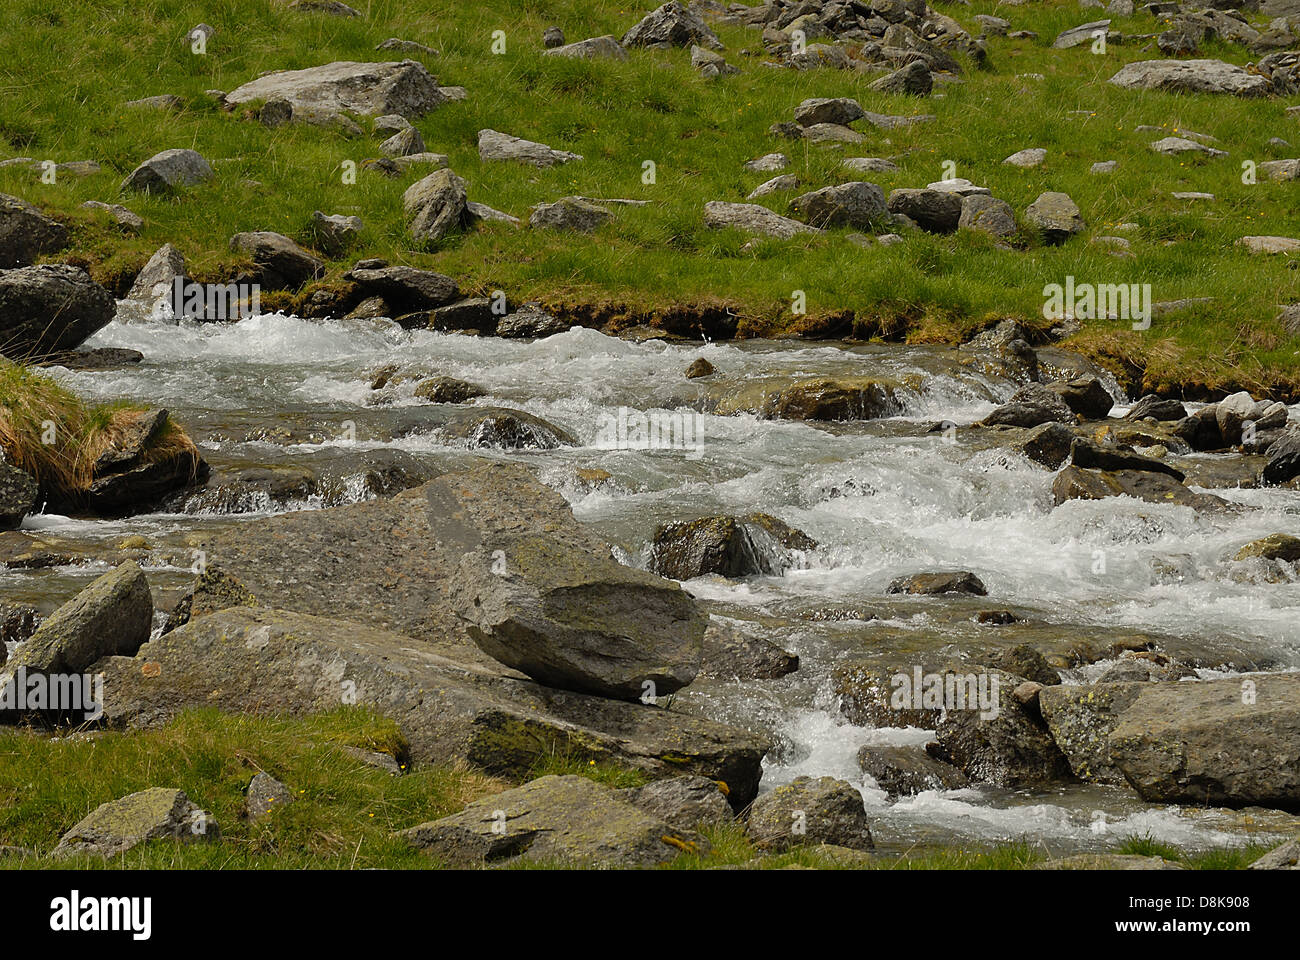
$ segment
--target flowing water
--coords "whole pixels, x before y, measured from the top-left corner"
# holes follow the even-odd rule
[[[186,579],[183,538],[195,528],[375,495],[354,466],[368,455],[439,468],[467,454],[437,431],[437,407],[415,398],[410,379],[385,389],[379,406],[369,384],[374,371],[390,363],[471,381],[489,392],[473,404],[521,408],[566,429],[580,445],[549,450],[475,452],[526,461],[632,564],[643,565],[657,524],[712,513],[771,512],[820,542],[785,575],[729,581],[707,576],[684,584],[713,612],[800,655],[801,670],[777,681],[699,681],[677,698],[681,708],[768,731],[779,745],[766,762],[765,788],[803,774],[837,776],[859,784],[880,844],[890,847],[953,839],[969,842],[1026,839],[1060,850],[1107,847],[1126,834],[1144,834],[1193,847],[1241,843],[1257,828],[1296,832],[1296,818],[1261,812],[1196,811],[1147,805],[1125,789],[1077,785],[1046,792],[1015,792],[984,787],[926,793],[892,802],[857,767],[856,752],[863,743],[923,743],[929,731],[855,727],[839,716],[830,677],[835,664],[884,638],[912,634],[962,646],[992,628],[971,623],[973,609],[1006,609],[1061,630],[1158,632],[1277,669],[1300,668],[1300,583],[1245,576],[1226,560],[1247,540],[1298,527],[1300,490],[1215,490],[1250,509],[1221,515],[1121,499],[1051,505],[1051,472],[961,430],[1010,395],[1018,384],[955,359],[948,348],[759,342],[696,344],[626,341],[581,328],[532,343],[403,330],[386,321],[310,321],[274,314],[224,326],[115,321],[87,345],[138,348],[147,359],[129,370],[54,373],[88,399],[128,398],[166,408],[198,438],[211,464],[327,465],[337,480],[328,497],[316,492],[285,501],[254,497],[231,509],[191,500],[174,511],[106,522],[37,515],[24,528],[83,545],[98,563],[0,573],[3,592],[53,605],[105,568],[115,544],[137,534],[153,545],[177,544],[176,556],[160,560],[150,579],[174,587]],[[699,444],[690,450],[606,449],[600,437],[621,412],[693,415],[712,396],[756,379],[795,374],[887,375],[905,383],[900,415],[875,422],[820,424],[698,414]],[[886,597],[891,578],[924,569],[971,569],[989,589],[981,601]],[[714,377],[687,381],[682,372],[699,355],[718,368]],[[592,488],[575,476],[581,467],[606,469],[613,478]],[[1095,678],[1105,663],[1066,675],[1067,683]],[[928,423],[947,420],[959,428],[928,433]]]

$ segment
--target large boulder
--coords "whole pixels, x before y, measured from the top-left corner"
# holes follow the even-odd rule
[[[776,852],[799,845],[824,843],[860,850],[872,850],[874,845],[862,796],[850,783],[830,777],[811,778],[804,776],[760,796],[751,806],[748,827],[749,836],[759,846]]]
[[[148,193],[164,193],[203,182],[213,177],[213,172],[207,161],[197,152],[191,149],[169,149],[155,155],[142,163],[128,175],[122,184],[122,189]]]
[[[335,62],[307,69],[273,72],[236,88],[225,96],[225,103],[238,105],[261,101],[287,101],[295,111],[320,114],[334,114],[349,112],[370,116],[394,114],[409,118],[420,117],[450,100],[423,65],[413,60],[398,62]]]
[[[180,278],[183,283],[188,282],[187,265],[184,257],[176,247],[167,242],[155,252],[138,274],[126,298],[154,308],[160,300],[166,300],[159,310],[164,318],[172,319],[175,312],[172,304],[175,279]]]
[[[582,159],[581,155],[566,151],[556,150],[544,144],[516,137],[490,129],[483,129],[478,132],[478,147],[480,158],[485,161],[513,161],[526,163],[541,168],[547,168]]]
[[[451,593],[451,601],[478,647],[496,660],[550,686],[627,700],[667,695],[690,683],[699,671],[707,616],[677,584],[588,551],[583,544],[566,543],[551,535],[521,535],[479,522],[465,504],[473,489],[455,489],[441,477],[428,489],[429,502],[446,501],[449,511],[443,520],[444,530],[455,524],[465,549]]]
[[[67,231],[63,224],[44,215],[34,206],[19,198],[0,193],[0,270],[31,265],[37,256],[57,251],[65,247],[68,241]]]
[[[1151,90],[1179,93],[1216,93],[1247,97],[1264,96],[1272,92],[1272,83],[1268,77],[1248,72],[1243,68],[1214,59],[1193,59],[1189,60],[1143,60],[1128,64],[1110,78],[1109,83],[1126,89]]]
[[[259,269],[262,284],[269,289],[297,289],[310,280],[319,279],[324,273],[324,263],[287,237],[271,231],[254,231],[235,234],[230,241],[231,250],[242,253],[252,259]]]
[[[816,542],[805,534],[766,514],[756,513],[744,517],[712,516],[660,525],[654,533],[649,562],[649,568],[662,576],[684,581],[710,573],[732,578],[753,575],[781,575],[792,562],[794,551],[809,551],[816,548]]]
[[[710,846],[699,834],[677,828],[621,797],[617,792],[582,776],[545,776],[519,787],[473,802],[461,812],[402,831],[399,836],[445,863],[461,867],[516,860],[522,858],[556,866],[647,868],[665,864],[685,851],[704,854]]]
[[[66,832],[51,854],[52,858],[61,859],[83,855],[110,857],[125,852],[146,841],[169,838],[184,843],[217,839],[220,835],[217,821],[196,805],[179,789],[157,787],[148,789],[102,804]]]
[[[361,596],[337,573],[344,565],[327,557],[300,573],[284,568],[292,582],[330,568],[344,609],[332,608],[328,618],[251,606],[263,598],[209,569],[210,588],[194,599],[195,618],[142,646],[135,657],[110,657],[94,667],[104,673],[105,719],[113,727],[144,727],[198,706],[233,713],[300,715],[334,710],[344,704],[368,707],[397,721],[417,763],[468,763],[499,776],[523,777],[546,757],[561,755],[627,765],[656,778],[697,775],[727,783],[733,807],[749,803],[757,791],[762,758],[771,746],[765,738],[723,724],[655,706],[545,688],[480,655],[478,662],[461,639],[439,642],[398,634],[347,619]],[[411,562],[404,577],[394,569],[386,593],[429,597],[427,613],[439,632],[454,629],[455,619],[438,594],[448,573],[441,563],[419,583],[406,578],[428,563]],[[370,576],[361,576],[375,608],[367,621],[394,619],[400,612]],[[277,594],[298,593],[273,570],[260,581]],[[329,534],[300,548],[327,554],[337,549]],[[386,529],[367,526],[368,543],[382,548]],[[411,540],[379,552],[414,554]],[[423,542],[423,561],[442,552],[436,543]],[[198,610],[216,603],[224,608],[198,617]],[[332,584],[319,583],[319,592],[329,594]]]
[[[1087,375],[1070,380],[1055,381],[1046,385],[1047,389],[1058,395],[1072,411],[1087,420],[1105,420],[1114,405],[1114,398],[1097,376]]]
[[[1261,480],[1264,484],[1271,485],[1285,483],[1300,475],[1300,431],[1290,431],[1270,446],[1266,452],[1268,459],[1261,473]]]
[[[415,239],[436,241],[468,227],[472,221],[468,205],[465,181],[449,169],[440,169],[413,184],[403,193],[403,208],[408,221],[408,230]]]
[[[152,595],[144,573],[134,561],[127,561],[97,579],[47,618],[30,638],[21,645],[6,666],[6,674],[11,676],[20,668],[44,674],[80,674],[102,657],[119,655],[132,656],[149,638],[154,612]]]
[[[847,226],[863,230],[871,229],[879,224],[887,215],[885,196],[882,189],[875,184],[867,182],[851,182],[823,188],[804,194],[791,201],[791,210],[797,218],[815,227]]]
[[[718,50],[724,47],[716,35],[704,22],[700,15],[676,0],[671,0],[647,15],[624,35],[621,42],[624,47],[685,47],[694,44],[711,49]]]
[[[0,271],[0,354],[11,359],[26,362],[47,358],[75,348],[113,319],[117,307],[113,295],[92,280],[87,272],[80,267],[44,264]]]
[[[1255,806],[1293,810],[1300,806],[1300,674],[1276,674],[1179,683],[1104,684],[1045,688],[1039,695],[1040,708],[1061,747],[1079,771],[1115,771],[1148,802],[1238,807]]]

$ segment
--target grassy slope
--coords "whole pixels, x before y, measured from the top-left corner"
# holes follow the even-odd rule
[[[513,296],[625,305],[632,313],[678,304],[728,304],[754,333],[788,325],[791,291],[804,290],[811,315],[851,309],[861,317],[905,317],[914,337],[948,340],[1003,314],[1037,319],[1044,285],[1074,274],[1079,282],[1151,282],[1155,300],[1214,296],[1216,304],[1133,334],[1120,323],[1096,322],[1081,338],[1094,353],[1136,358],[1151,386],[1221,387],[1238,384],[1294,396],[1300,380],[1299,344],[1275,323],[1276,304],[1296,300],[1298,275],[1282,257],[1250,257],[1231,246],[1242,234],[1295,234],[1300,212],[1298,184],[1241,184],[1240,160],[1277,158],[1265,141],[1278,135],[1300,145],[1300,125],[1283,113],[1284,102],[1124,92],[1104,82],[1125,62],[1158,54],[1113,44],[1106,56],[1048,49],[1057,32],[1095,15],[1066,2],[998,9],[992,0],[939,6],[969,26],[975,13],[998,12],[1041,35],[1039,41],[990,40],[991,68],[924,100],[868,92],[869,73],[772,70],[739,51],[759,48],[758,33],[736,27],[719,31],[742,75],[709,84],[694,76],[685,51],[635,52],[626,65],[539,58],[543,26],[558,22],[571,39],[626,30],[644,11],[640,5],[604,0],[455,4],[441,0],[357,0],[363,20],[295,12],[269,1],[76,0],[51,8],[42,0],[11,0],[0,9],[0,152],[56,161],[95,159],[105,166],[100,175],[43,186],[27,171],[0,170],[0,187],[78,222],[77,251],[102,279],[120,284],[161,242],[178,242],[200,276],[223,277],[233,261],[225,242],[238,230],[270,229],[304,239],[312,210],[359,214],[367,226],[364,253],[437,268],[461,278],[467,290],[503,288]],[[443,51],[428,64],[441,82],[468,87],[469,101],[446,106],[418,123],[430,150],[447,153],[475,199],[524,217],[531,205],[570,193],[650,199],[653,207],[628,211],[593,237],[560,237],[494,225],[432,251],[413,251],[405,238],[399,196],[414,174],[395,182],[363,170],[352,187],[341,182],[340,163],[376,155],[375,142],[299,125],[273,131],[218,110],[203,90],[232,88],[266,70],[310,66],[336,59],[379,59],[372,47],[389,35],[422,41]],[[861,249],[838,236],[761,244],[742,253],[743,237],[704,229],[701,206],[710,199],[739,200],[764,177],[741,170],[743,160],[777,148],[791,153],[794,170],[810,188],[847,179],[834,170],[842,155],[903,155],[898,173],[876,177],[883,187],[920,186],[942,176],[944,160],[1021,211],[1044,189],[1065,190],[1078,202],[1095,236],[1122,221],[1137,223],[1133,260],[1117,259],[1079,239],[1059,249],[996,250],[985,238],[914,236],[898,247]],[[174,199],[127,198],[148,223],[142,237],[125,239],[77,208],[84,199],[116,200],[120,178],[155,150],[192,145],[216,164],[217,180]],[[881,113],[934,112],[937,122],[887,133],[868,129],[865,144],[842,151],[774,141],[766,130],[805,97],[846,95]],[[547,171],[478,161],[475,132],[488,126],[584,154],[586,161]],[[1134,127],[1145,123],[1214,134],[1232,157],[1192,165],[1154,154]],[[178,93],[189,105],[180,115],[124,109],[124,100],[162,93]],[[999,162],[1026,145],[1049,149],[1047,165],[1027,172]],[[218,28],[207,56],[192,56],[182,37],[202,19]],[[1112,24],[1120,32],[1149,32],[1158,26],[1142,12]],[[1195,206],[1168,197],[1171,190],[1211,191],[1219,201]],[[1114,177],[1090,176],[1092,162],[1113,157],[1122,163]],[[1207,53],[1245,64],[1245,50],[1216,46]],[[489,55],[492,30],[507,33],[507,54]],[[642,161],[658,164],[658,184],[641,184]]]
[[[221,829],[222,842],[181,845],[168,840],[150,842],[108,862],[92,856],[57,862],[16,856],[0,857],[0,867],[270,869],[419,869],[438,863],[392,836],[395,831],[461,810],[465,804],[505,789],[509,783],[458,767],[418,766],[399,778],[363,764],[341,749],[349,745],[404,756],[405,745],[394,723],[359,709],[344,709],[301,719],[231,716],[208,710],[187,713],[161,729],[126,734],[113,732],[55,740],[24,730],[0,730],[0,844],[46,852],[55,846],[63,832],[101,803],[153,786],[177,787],[215,817]],[[1046,851],[1020,842],[993,848],[916,850],[904,857],[881,857],[871,866],[882,869],[1020,869],[1046,857]],[[673,866],[686,870],[745,863],[761,856],[737,826],[710,831],[714,852],[708,856],[681,856]],[[262,770],[288,784],[296,800],[253,825],[243,817],[244,792],[251,777]],[[1126,841],[1119,850],[1183,860],[1189,866],[1222,869],[1244,866],[1265,851],[1255,848],[1189,856],[1142,838]],[[638,772],[553,757],[529,775],[579,773],[618,789],[645,782]],[[843,866],[816,851],[807,850],[763,858],[762,866]],[[535,863],[520,866],[560,867],[565,864]]]

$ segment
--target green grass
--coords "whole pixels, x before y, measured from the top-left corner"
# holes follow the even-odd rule
[[[96,459],[125,434],[145,410],[141,406],[123,401],[92,405],[85,402],[41,372],[0,357],[0,451],[5,461],[29,473],[39,486],[41,496],[61,505],[80,505],[93,479]],[[169,420],[151,442],[143,457],[144,462],[155,462],[185,456],[197,463],[197,450],[182,428]]]
[[[38,857],[0,856],[0,868],[148,869],[429,869],[443,865],[394,836],[397,831],[460,811],[470,803],[513,785],[460,765],[413,765],[399,777],[356,760],[345,748],[360,747],[405,760],[409,749],[396,724],[364,709],[344,708],[324,714],[294,718],[236,716],[209,710],[188,711],[161,728],[128,733],[108,731],[55,737],[25,729],[0,729],[0,845],[34,850]],[[979,847],[925,846],[899,854],[876,854],[865,864],[815,846],[771,854],[755,846],[738,822],[704,829],[711,853],[679,855],[669,868],[693,870],[733,866],[760,868],[982,870],[1026,869],[1049,855],[1038,845],[1023,841]],[[67,829],[103,803],[157,785],[178,788],[218,821],[220,842],[151,841],[110,860],[87,856],[57,861],[43,859]],[[1206,852],[1185,852],[1147,837],[1126,838],[1114,852],[1164,857],[1197,869],[1239,869],[1261,856],[1268,847],[1258,846]],[[557,756],[541,762],[524,780],[549,774],[579,774],[616,789],[646,782],[641,772]],[[245,789],[257,772],[266,772],[287,785],[295,799],[253,824],[244,815]],[[564,869],[578,865],[547,861],[509,863],[510,869]]]
[[[996,12],[1039,34],[1037,42],[989,38],[990,70],[965,69],[965,83],[942,85],[942,99],[871,93],[866,72],[774,70],[760,65],[758,32],[732,27],[718,30],[741,74],[710,83],[695,76],[686,51],[634,51],[626,64],[540,57],[542,29],[560,23],[570,40],[624,31],[653,5],[597,0],[484,1],[470,5],[431,0],[359,2],[360,20],[300,13],[268,0],[73,0],[52,8],[42,0],[12,0],[0,10],[0,154],[57,160],[97,159],[104,171],[47,185],[23,169],[0,170],[0,190],[25,197],[70,222],[74,259],[121,293],[152,250],[168,240],[180,245],[199,279],[227,279],[237,261],[226,245],[235,231],[269,228],[307,242],[311,212],[359,214],[366,225],[363,245],[330,267],[336,276],[355,256],[371,255],[438,269],[458,277],[467,293],[499,289],[632,322],[658,317],[671,306],[727,306],[747,334],[818,328],[818,319],[852,310],[856,335],[953,341],[1005,315],[1041,324],[1042,287],[1072,274],[1082,283],[1151,282],[1155,300],[1213,296],[1213,308],[1158,320],[1143,334],[1115,322],[1095,322],[1076,340],[1082,349],[1134,374],[1131,388],[1207,394],[1237,386],[1295,399],[1300,393],[1300,345],[1275,322],[1276,304],[1295,300],[1297,275],[1285,257],[1250,257],[1232,245],[1244,234],[1294,234],[1300,205],[1295,184],[1241,184],[1241,160],[1277,158],[1265,142],[1276,135],[1300,144],[1300,124],[1284,115],[1284,101],[1126,92],[1104,82],[1125,62],[1157,55],[1134,45],[1111,45],[1106,55],[1049,49],[1054,35],[1088,17],[1066,0],[1004,10],[987,0],[947,11],[970,28],[974,14]],[[383,59],[373,46],[390,35],[420,41],[443,51],[427,65],[442,83],[466,86],[469,101],[446,105],[417,123],[430,150],[446,153],[474,199],[526,218],[530,206],[567,194],[651,200],[590,236],[561,236],[488,224],[433,249],[414,249],[405,232],[399,196],[417,173],[394,181],[362,169],[354,186],[342,183],[342,163],[377,156],[375,137],[354,140],[305,124],[268,130],[242,113],[226,114],[203,91],[229,90],[267,70],[305,67],[340,59]],[[875,177],[885,190],[940,179],[945,161],[1022,212],[1043,189],[1065,190],[1080,205],[1094,237],[1128,221],[1135,259],[1115,259],[1083,236],[1059,248],[998,249],[986,237],[915,235],[895,247],[860,249],[835,231],[826,236],[744,246],[744,236],[704,229],[701,209],[708,200],[740,200],[765,176],[742,171],[743,160],[781,149],[808,189],[848,179],[835,169],[844,155],[894,156],[902,170]],[[79,206],[84,199],[116,200],[123,175],[157,150],[194,146],[214,163],[216,179],[173,198],[125,198],[147,223],[140,237],[124,236]],[[772,139],[766,129],[811,96],[852,96],[877,113],[936,113],[936,122],[885,132],[866,128],[864,144],[838,151]],[[478,161],[475,133],[486,126],[581,153],[586,160],[550,170]],[[1139,123],[1212,134],[1232,156],[1195,165],[1153,154]],[[162,93],[179,94],[188,106],[179,114],[125,109],[123,101]],[[1028,145],[1048,148],[1046,166],[1026,171],[1000,164],[1005,156]],[[206,56],[194,56],[181,38],[200,20],[217,27]],[[1120,33],[1151,32],[1159,27],[1142,11],[1112,23]],[[1172,190],[1211,191],[1219,200],[1200,207],[1171,199]],[[1247,63],[1245,49],[1213,44],[1204,54]],[[1113,177],[1090,176],[1088,166],[1102,158],[1121,161]],[[794,290],[805,291],[810,318],[789,315]],[[507,33],[506,55],[488,54],[492,31]],[[640,181],[645,159],[658,165],[655,185]],[[784,213],[785,196],[765,201]]]

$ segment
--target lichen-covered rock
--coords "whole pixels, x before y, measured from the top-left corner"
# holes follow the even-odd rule
[[[307,69],[273,72],[242,85],[226,95],[226,103],[238,105],[258,101],[287,100],[295,110],[329,114],[349,112],[370,116],[395,114],[410,118],[419,117],[448,102],[448,98],[422,64],[411,60],[404,61],[358,62],[341,61]]]
[[[1259,870],[1300,870],[1300,837],[1282,844],[1250,864],[1248,869]]]
[[[819,229],[780,215],[761,205],[718,201],[712,201],[705,204],[704,221],[706,226],[713,229],[735,228],[749,234],[785,239],[804,233],[818,233]]]
[[[252,778],[247,789],[245,807],[249,820],[254,821],[264,818],[274,810],[285,806],[293,801],[293,795],[283,783],[264,772],[259,772]]]
[[[1025,220],[1040,231],[1044,244],[1055,245],[1063,243],[1071,237],[1082,232],[1086,227],[1078,207],[1066,193],[1048,191],[1041,194],[1025,211]]]
[[[1275,533],[1242,546],[1233,558],[1238,561],[1254,558],[1270,560],[1281,560],[1290,563],[1300,563],[1300,538],[1282,533]]]
[[[762,795],[751,805],[748,827],[749,835],[758,846],[775,851],[784,851],[795,845],[825,843],[860,850],[873,850],[874,844],[862,796],[850,783],[830,777],[799,777],[792,782]]]
[[[621,42],[624,47],[684,47],[696,44],[711,49],[718,50],[724,47],[716,35],[704,22],[700,15],[676,0],[670,0],[646,16],[624,35]]]
[[[885,198],[882,188],[873,183],[858,181],[822,188],[800,196],[791,201],[791,211],[801,220],[813,226],[822,228],[844,226],[860,229],[871,229],[880,224],[887,214]]]
[[[733,822],[734,814],[720,784],[705,777],[689,776],[657,780],[643,786],[617,791],[620,798],[680,830],[695,830],[702,826],[722,825]]]
[[[478,132],[478,149],[481,161],[513,161],[526,163],[541,168],[547,168],[582,159],[582,156],[571,152],[554,149],[544,144],[520,138],[491,129],[483,129]]]
[[[1056,740],[1079,777],[1104,782],[1128,782],[1145,801],[1238,807],[1254,805],[1284,809],[1295,808],[1300,796],[1300,678],[1290,673],[1178,683],[1128,683],[1052,687],[1039,692],[1040,708]]]
[[[408,231],[415,239],[436,241],[468,227],[471,222],[468,206],[465,181],[449,169],[440,169],[413,184],[403,193],[403,207],[408,220]]]
[[[603,206],[578,197],[564,197],[552,203],[542,203],[534,207],[529,219],[529,226],[535,229],[546,229],[590,233],[613,218],[613,213]]]
[[[207,161],[193,149],[171,149],[160,152],[139,165],[122,183],[122,189],[148,193],[163,193],[203,182],[213,177],[213,172]]]
[[[10,675],[20,667],[44,673],[81,673],[102,657],[118,655],[132,656],[149,638],[154,610],[151,592],[143,571],[132,561],[126,561],[97,579],[48,617],[31,637],[17,650],[5,669]]]
[[[217,822],[193,803],[182,790],[158,787],[142,791],[102,804],[64,834],[51,856],[58,859],[81,855],[109,857],[125,852],[146,841],[168,838],[183,842],[218,839],[220,834]]]
[[[543,777],[502,793],[473,802],[461,812],[402,831],[398,836],[449,865],[466,866],[525,859],[556,865],[599,867],[652,867],[667,863],[683,852],[708,853],[710,844],[698,834],[674,827],[621,798],[614,790],[577,775]]]
[[[39,491],[37,483],[31,475],[7,462],[0,461],[0,530],[13,530],[19,527],[24,519],[32,510],[37,500]]]

